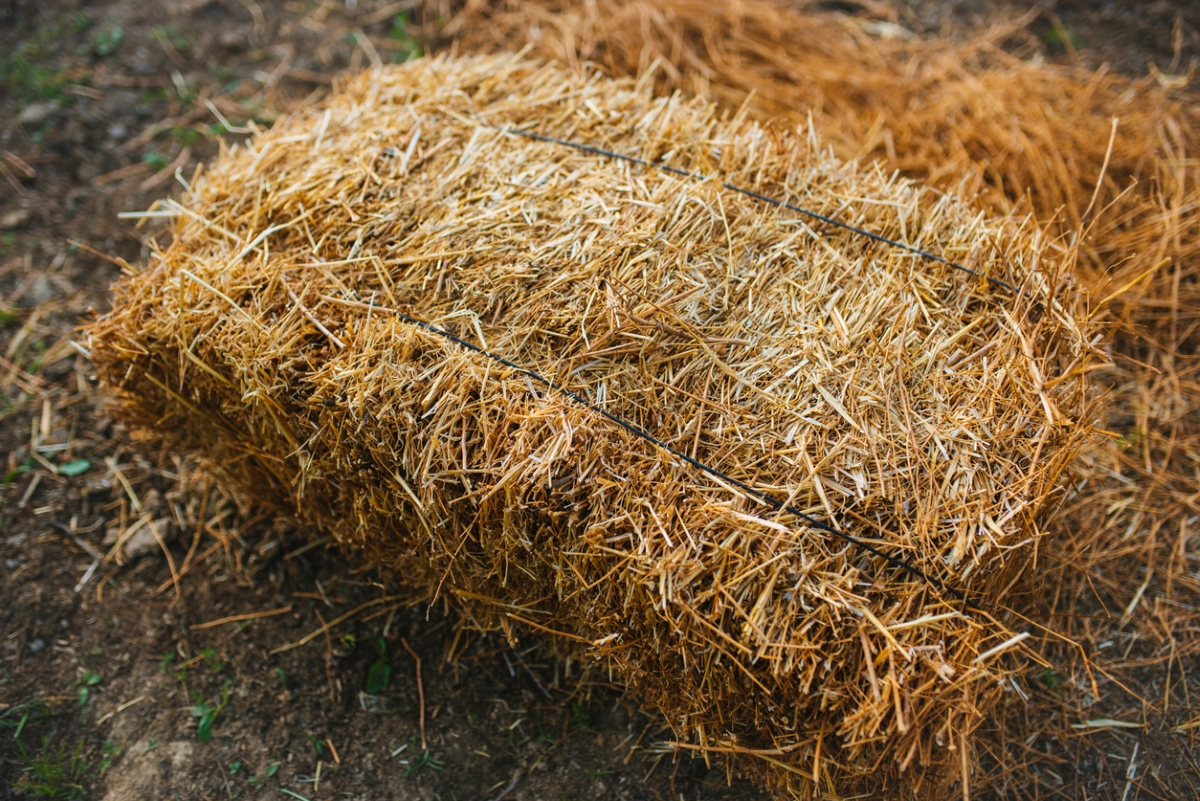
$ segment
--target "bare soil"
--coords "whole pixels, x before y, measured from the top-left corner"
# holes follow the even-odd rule
[[[442,47],[439,15],[415,18],[406,4],[374,0],[158,0],[81,3],[0,0],[0,558],[4,566],[0,629],[0,781],[11,795],[109,799],[174,798],[621,799],[758,798],[757,790],[670,749],[668,723],[630,698],[599,669],[548,653],[534,640],[512,647],[502,636],[465,629],[446,609],[404,604],[402,580],[317,546],[287,524],[239,505],[175,458],[144,450],[107,417],[84,356],[70,343],[75,325],[94,310],[103,311],[118,268],[108,259],[143,260],[151,237],[166,242],[166,229],[117,218],[119,212],[145,209],[246,129],[320,100],[338,72]],[[1200,52],[1200,10],[1194,2],[1064,2],[1041,12],[1031,29],[1041,40],[1041,58],[1103,63],[1130,74],[1185,73]],[[1015,3],[917,0],[894,6],[895,20],[922,35],[958,35],[1026,9]],[[1103,779],[1112,766],[1060,764],[1049,770],[1094,772],[1099,797],[1121,797],[1124,783]],[[1180,751],[1167,766],[1200,782],[1200,766]],[[813,6],[859,14],[865,4],[822,2]],[[1140,784],[1125,799],[1160,797]],[[269,616],[204,626],[227,617],[265,614]]]

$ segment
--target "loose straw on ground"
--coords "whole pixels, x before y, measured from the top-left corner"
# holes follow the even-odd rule
[[[292,611],[293,605],[288,606],[272,610],[259,612],[248,613],[226,617],[191,626],[190,629],[193,631],[216,627],[222,625],[265,618],[286,613]]]
[[[425,718],[425,704],[423,684],[421,668],[421,659],[403,637],[400,642],[413,659],[415,663],[415,675],[418,692],[419,708],[419,728],[421,740],[422,751],[428,753],[426,737]]]

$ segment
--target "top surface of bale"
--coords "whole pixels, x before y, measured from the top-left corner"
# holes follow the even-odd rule
[[[118,285],[116,309],[91,329],[96,363],[133,418],[179,446],[207,453],[241,486],[399,569],[406,580],[459,598],[483,624],[531,623],[595,642],[633,684],[703,747],[765,749],[795,766],[812,757],[817,729],[838,735],[847,749],[832,759],[847,775],[871,774],[882,752],[888,766],[937,763],[934,742],[974,726],[988,661],[976,660],[1011,634],[904,571],[712,478],[527,376],[400,319],[393,310],[427,321],[553,380],[704,463],[875,545],[949,585],[994,597],[1026,563],[1061,473],[1083,439],[1087,334],[1072,301],[1068,258],[1029,223],[991,223],[955,198],[933,195],[879,170],[839,162],[816,145],[815,136],[720,120],[710,105],[654,96],[634,85],[508,58],[426,61],[361,75],[323,107],[290,120],[223,158],[191,188],[170,249]],[[724,180],[925,249],[1023,289],[1017,296],[945,266],[721,188]],[[597,146],[720,179],[699,181],[507,133],[506,125]]]

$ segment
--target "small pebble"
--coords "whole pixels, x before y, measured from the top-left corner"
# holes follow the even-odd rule
[[[42,639],[38,638],[31,642],[29,646],[31,652],[36,654],[45,648],[45,643]]]
[[[57,104],[52,102],[34,102],[25,107],[20,113],[17,118],[18,124],[35,125],[40,124],[58,109]]]
[[[5,561],[5,567],[8,569],[15,569],[21,565],[20,560],[16,558],[10,558]]]

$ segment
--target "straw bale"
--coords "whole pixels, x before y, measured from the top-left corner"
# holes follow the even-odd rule
[[[511,637],[547,632],[607,664],[668,719],[685,746],[799,794],[870,791],[903,780],[908,793],[927,792],[958,772],[967,738],[1003,687],[1013,633],[996,620],[1006,590],[1031,562],[1046,518],[1061,498],[1060,477],[1089,433],[1086,378],[1095,346],[1070,278],[1074,254],[1027,220],[990,220],[964,201],[831,155],[810,128],[793,131],[723,116],[707,101],[655,96],[646,85],[508,56],[426,60],[354,77],[329,100],[224,153],[178,204],[173,243],[117,283],[113,310],[89,328],[93,358],[124,419],[170,447],[200,454],[244,493],[388,567],[427,597],[454,600],[472,626],[503,629]],[[400,317],[420,319],[547,377],[690,456],[917,567],[930,583],[789,513],[779,513],[520,372]],[[1016,294],[943,265],[722,188],[725,180],[926,249],[1021,288]],[[703,182],[512,134],[507,127],[578,141],[709,176]],[[937,583],[968,593],[981,608],[969,609]]]

